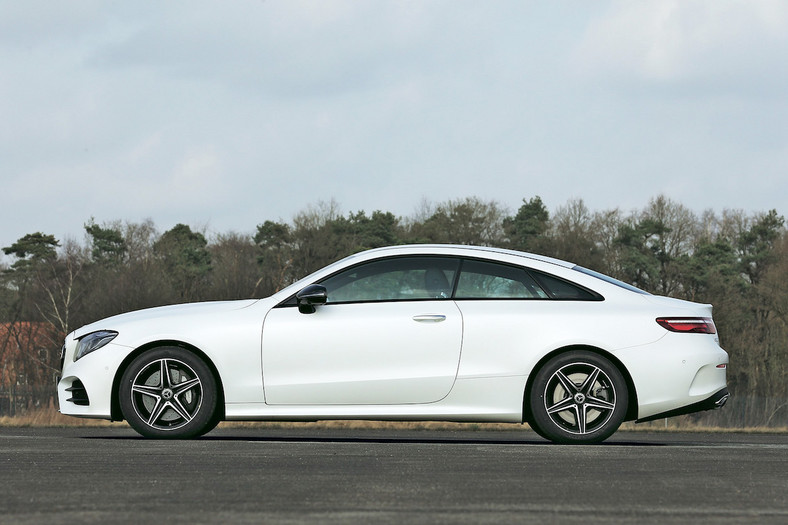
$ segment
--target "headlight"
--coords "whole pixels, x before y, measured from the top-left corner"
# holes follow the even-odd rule
[[[104,346],[114,339],[118,334],[118,332],[112,331],[97,331],[84,336],[79,340],[73,361],[76,361],[88,354]]]

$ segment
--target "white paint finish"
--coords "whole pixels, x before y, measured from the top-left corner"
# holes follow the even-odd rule
[[[337,304],[320,306],[315,314],[302,314],[295,308],[274,308],[265,319],[263,343],[263,372],[267,402],[273,404],[383,404],[428,403],[438,401],[449,393],[456,377],[460,355],[462,328],[460,312],[451,300],[362,304]],[[415,317],[441,315],[445,319],[440,322],[419,322]]]
[[[65,414],[85,417],[109,419],[111,414],[111,395],[114,377],[114,372],[125,358],[133,349],[111,343],[73,363],[72,359],[73,353],[76,348],[76,342],[72,339],[67,344],[66,374],[58,383],[58,394],[61,411]],[[82,381],[88,394],[90,402],[90,406],[80,406],[64,401],[73,395],[65,389],[72,386],[73,379],[78,379]]]
[[[262,325],[265,315],[272,303],[266,300],[256,301],[214,302],[167,306],[128,313],[99,321],[76,331],[76,335],[83,335],[99,329],[110,329],[120,332],[110,345],[126,347],[123,357],[135,349],[164,342],[179,342],[196,348],[208,356],[218,371],[222,382],[226,399],[248,402],[263,401],[260,349]],[[106,349],[100,349],[77,362],[100,356],[108,356]],[[121,361],[109,368],[113,371]],[[103,395],[112,395],[108,389]]]
[[[464,317],[463,357],[458,376],[463,378],[519,374],[528,375],[542,357],[557,349],[575,346],[590,346],[609,352],[624,348],[650,343],[665,335],[665,331],[652,320],[657,315],[650,312],[640,297],[633,295],[626,307],[606,301],[592,302],[527,300],[470,300],[456,301]]]
[[[725,373],[709,375],[706,381],[697,384],[692,393],[690,390],[697,375],[705,367],[728,363],[728,355],[718,346],[715,335],[666,333],[665,337],[655,343],[641,347],[630,348],[615,354],[622,362],[632,376],[637,392],[639,407],[639,419],[704,400],[726,386]]]
[[[597,348],[620,361],[635,385],[640,418],[703,401],[725,386],[725,370],[715,366],[729,362],[715,335],[670,333],[657,325],[656,317],[711,316],[711,306],[635,293],[572,270],[571,264],[516,252],[454,246],[409,246],[380,249],[357,254],[312,274],[268,299],[176,306],[146,310],[109,318],[77,330],[78,337],[103,328],[120,332],[115,341],[76,362],[71,361],[76,344],[73,333],[67,337],[67,352],[58,393],[62,413],[86,417],[109,418],[113,379],[121,373],[120,364],[129,353],[156,341],[178,341],[201,350],[215,366],[223,386],[228,419],[442,419],[460,421],[520,421],[526,383],[540,359],[560,349],[578,345]],[[319,305],[315,314],[302,314],[294,307],[273,308],[303,287],[356,263],[406,254],[460,256],[520,264],[567,279],[600,293],[606,300],[594,302],[531,300],[445,300],[355,304]],[[92,405],[82,408],[66,401],[71,378],[80,378],[87,388]]]
[[[476,422],[505,422],[518,423],[522,422],[522,398],[526,378],[521,376],[457,380],[450,394],[439,402],[427,404],[381,405],[275,405],[260,403],[227,403],[226,408],[227,420],[280,420],[303,421],[333,419],[404,420],[416,421],[423,420],[435,420]]]

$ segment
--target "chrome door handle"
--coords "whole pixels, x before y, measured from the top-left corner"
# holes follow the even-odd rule
[[[420,315],[413,316],[413,320],[417,322],[436,322],[434,323],[445,321],[446,316],[441,314],[424,314]]]

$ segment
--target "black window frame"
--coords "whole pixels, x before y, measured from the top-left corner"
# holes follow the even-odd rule
[[[457,260],[457,264],[454,276],[450,285],[451,293],[448,297],[442,298],[433,298],[431,297],[423,298],[388,299],[332,302],[328,302],[322,306],[357,304],[373,304],[397,302],[452,301],[456,289],[457,281],[462,264],[462,258],[450,255],[428,254],[408,254],[404,255],[398,255],[363,261],[348,267],[343,268],[321,279],[314,284],[320,284],[342,273],[349,272],[364,265],[378,263],[385,261],[400,259],[434,259]],[[297,306],[296,297],[297,292],[278,304],[274,308]]]
[[[373,304],[397,302],[454,301],[460,302],[467,301],[545,301],[596,302],[605,300],[601,294],[577,283],[542,270],[537,270],[530,267],[486,258],[451,255],[427,254],[409,254],[405,255],[398,255],[363,261],[351,266],[343,268],[313,283],[320,284],[329,279],[345,272],[351,271],[363,265],[389,260],[411,258],[456,259],[458,263],[451,286],[451,293],[449,297],[443,298],[417,298],[330,302],[323,306],[357,304]],[[547,297],[533,297],[529,298],[515,297],[492,297],[460,298],[456,297],[458,284],[462,273],[465,261],[474,261],[491,264],[506,266],[523,271],[540,287]],[[540,276],[546,276],[552,279],[562,282],[587,294],[588,298],[558,297]],[[297,307],[296,292],[278,304],[273,308]]]

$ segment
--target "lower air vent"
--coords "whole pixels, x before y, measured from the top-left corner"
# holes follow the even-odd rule
[[[90,404],[87,392],[83,384],[80,380],[76,379],[72,382],[72,387],[66,389],[66,391],[71,393],[72,397],[66,400],[80,406],[87,406]]]

